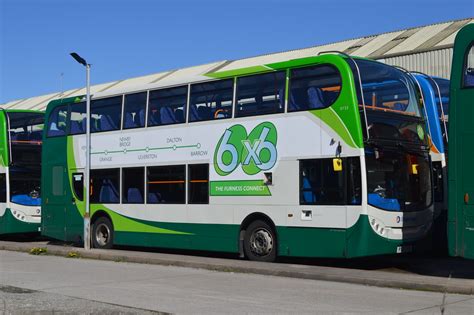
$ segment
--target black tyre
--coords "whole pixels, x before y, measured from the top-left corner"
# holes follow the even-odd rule
[[[250,260],[254,261],[258,261],[271,262],[275,261],[277,252],[277,244],[276,235],[273,229],[269,224],[264,221],[256,220],[250,224],[246,230],[244,238],[244,249],[246,257]]]
[[[104,249],[108,249],[112,248],[113,244],[113,238],[114,232],[112,222],[106,217],[100,217],[94,222],[92,230],[92,243],[94,248]]]

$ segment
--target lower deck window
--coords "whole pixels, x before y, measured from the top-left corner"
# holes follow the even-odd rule
[[[74,193],[78,200],[82,201],[83,200],[84,190],[84,177],[83,173],[73,173],[72,175],[72,179],[73,183]]]
[[[300,160],[300,204],[305,205],[361,205],[361,175],[359,158],[342,158],[342,167],[339,171],[334,165],[334,159],[316,159]]]
[[[194,165],[188,165],[188,204],[209,204],[209,164],[198,164]]]
[[[0,174],[0,203],[5,203],[6,201],[6,174]]]
[[[126,168],[122,169],[122,203],[127,204],[144,204],[144,167],[137,167],[135,168]]]
[[[120,177],[119,169],[102,169],[98,170],[91,170],[91,192],[90,203],[119,203],[120,199],[119,177]]]
[[[10,192],[10,201],[17,204],[28,206],[41,206],[40,190],[40,186],[41,173],[38,168],[30,168],[19,166],[15,166],[11,165],[9,170],[10,174],[9,188]]]
[[[161,203],[168,204],[185,204],[185,165],[176,165],[174,166],[169,166],[147,167],[147,204],[153,204]]]

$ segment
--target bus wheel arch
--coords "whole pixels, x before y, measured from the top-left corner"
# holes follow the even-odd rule
[[[272,219],[265,214],[257,212],[249,215],[245,218],[240,227],[239,240],[239,253],[241,258],[246,257],[250,260],[272,262],[276,260],[277,254],[277,236],[276,227]],[[256,242],[260,244],[258,251],[263,250],[264,252],[259,255],[254,252]]]
[[[114,235],[114,228],[112,220],[110,216],[104,210],[99,210],[92,216],[91,221],[91,243],[94,248],[105,249],[109,249],[113,247]]]

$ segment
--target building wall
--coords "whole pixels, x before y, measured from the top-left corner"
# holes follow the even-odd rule
[[[442,49],[419,53],[390,57],[377,60],[381,61],[390,65],[399,66],[410,71],[418,71],[426,74],[440,77],[448,79],[450,78],[451,67],[453,52],[453,48]]]

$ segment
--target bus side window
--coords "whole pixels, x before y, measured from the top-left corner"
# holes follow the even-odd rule
[[[69,130],[69,134],[73,135],[80,134],[84,134],[86,131],[86,106],[85,102],[80,102],[82,103],[72,104],[70,108]]]
[[[300,205],[341,205],[346,204],[346,196],[345,187],[346,189],[345,176],[347,163],[347,159],[343,159],[342,164],[343,168],[342,171],[335,171],[333,167],[333,159],[316,159],[300,160]]]
[[[288,112],[325,108],[333,104],[339,96],[342,82],[339,71],[335,67],[327,65],[318,65],[314,66],[294,69],[290,71],[290,84],[288,102]]]
[[[155,204],[159,203],[170,204],[185,204],[185,165],[174,165],[172,166],[165,166],[147,167],[147,204]]]
[[[96,100],[92,101],[91,106],[91,132],[99,132],[104,131],[119,130],[120,128],[122,108],[122,96],[117,96],[119,97],[114,97]]]
[[[68,110],[66,105],[62,106],[60,106],[55,108],[51,113],[49,117],[48,124],[48,129],[47,136],[50,137],[64,136],[66,133],[66,126],[67,114]]]
[[[146,109],[147,93],[139,93],[127,95],[125,97],[124,106],[123,129],[129,129],[141,127],[145,127],[145,113]]]
[[[189,122],[198,121],[203,121],[217,119],[228,118],[232,118],[233,83],[233,79],[226,80],[211,82],[191,85],[190,99],[189,118]]]
[[[122,168],[122,203],[127,204],[144,204],[144,167],[136,167],[132,168]]]
[[[119,203],[120,199],[120,188],[119,181],[120,173],[119,169],[98,169],[96,170],[91,170],[90,174],[91,178],[91,192],[90,203],[115,204]]]
[[[171,124],[184,123],[186,120],[186,111],[188,88],[187,86],[182,86],[180,87],[150,91],[149,96],[148,121],[147,126],[169,125]]]
[[[6,174],[0,174],[0,203],[5,203],[6,201]]]
[[[194,164],[188,166],[188,204],[209,204],[209,164]]]
[[[72,176],[72,178],[74,193],[78,200],[82,201],[83,200],[84,184],[84,178],[83,173],[73,173]]]
[[[343,160],[347,160],[347,181],[348,185],[347,190],[347,205],[361,205],[362,199],[362,187],[361,176],[360,157],[351,157]]]
[[[463,81],[464,83],[463,87],[474,87],[474,42],[470,47],[467,52],[466,59],[464,66],[464,70],[463,73],[464,77]]]
[[[280,113],[284,112],[286,78],[286,71],[279,71],[264,74],[241,77],[237,79],[237,92],[236,117],[240,117],[260,115]]]

